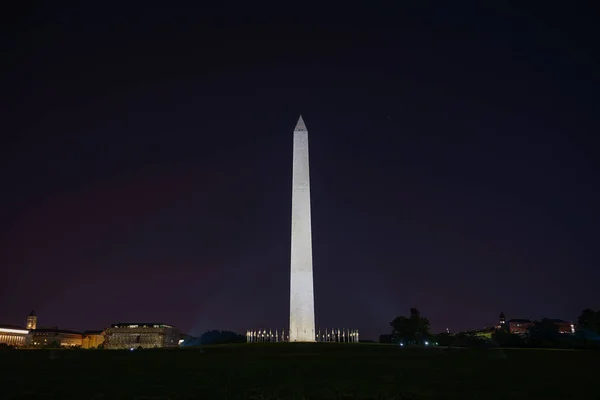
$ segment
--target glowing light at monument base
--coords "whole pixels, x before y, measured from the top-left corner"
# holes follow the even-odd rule
[[[323,331],[319,330],[314,338],[314,342],[325,342],[348,343],[359,343],[359,331],[356,329],[326,329]],[[257,330],[247,330],[246,335],[247,343],[269,343],[290,342],[289,333],[284,330],[261,329]]]

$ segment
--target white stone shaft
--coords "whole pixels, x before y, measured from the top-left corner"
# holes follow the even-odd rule
[[[289,342],[315,342],[315,334],[314,289],[313,280],[311,219],[308,137],[307,131],[301,116],[294,131],[293,158],[292,198],[291,263],[290,286],[290,319]]]

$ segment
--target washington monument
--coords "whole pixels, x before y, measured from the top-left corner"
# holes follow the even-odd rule
[[[314,288],[313,283],[312,252],[311,217],[310,196],[309,160],[308,143],[308,133],[301,115],[294,130],[293,151],[292,204],[291,257],[290,292],[290,317],[289,342],[315,342],[315,335]]]

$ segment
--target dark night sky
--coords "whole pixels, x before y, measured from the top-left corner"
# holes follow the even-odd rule
[[[100,329],[119,321],[165,321],[193,334],[209,329],[286,328],[288,315],[292,132],[299,114],[304,116],[310,137],[315,289],[318,327],[356,327],[369,339],[387,331],[388,321],[416,306],[431,321],[433,330],[477,328],[494,323],[502,310],[510,318],[576,318],[583,307],[598,308],[600,199],[598,154],[600,66],[592,11],[563,4],[542,9],[516,9],[499,0],[491,6],[440,7],[439,3],[414,2],[401,8],[364,9],[299,7],[262,10],[230,6],[190,9],[70,7],[37,6],[2,15],[2,142],[0,148],[0,323],[23,325],[31,308],[37,311],[40,325],[79,330]]]

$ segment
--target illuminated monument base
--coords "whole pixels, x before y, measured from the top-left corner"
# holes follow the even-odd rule
[[[324,333],[318,332],[314,339],[309,342],[327,342],[350,343],[359,343],[359,334],[358,330],[348,329],[326,329]],[[267,330],[248,330],[246,333],[247,343],[268,343],[289,342],[289,335],[283,330],[279,331]]]

